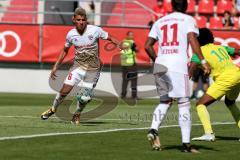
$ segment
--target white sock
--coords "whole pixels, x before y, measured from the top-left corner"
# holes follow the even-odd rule
[[[155,108],[154,114],[153,112],[153,117],[152,121],[151,128],[152,129],[158,130],[161,123],[165,116],[168,109],[170,105],[169,104],[165,104],[161,103]]]
[[[179,112],[179,124],[181,129],[182,139],[182,143],[190,143],[191,126],[191,118],[190,107],[190,103],[189,101],[181,104],[178,104]]]
[[[63,100],[66,96],[64,94],[64,96],[59,93],[58,92],[54,100],[52,107],[52,109],[57,110],[57,107],[61,104]]]

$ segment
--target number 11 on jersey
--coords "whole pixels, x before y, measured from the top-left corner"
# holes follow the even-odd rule
[[[179,46],[178,35],[178,24],[176,23],[171,25],[170,24],[170,29],[168,24],[167,26],[167,24],[163,26],[160,28],[163,32],[163,37],[162,41],[161,46]],[[168,36],[169,30],[173,32],[172,36],[173,34],[173,36],[171,40],[168,40]]]

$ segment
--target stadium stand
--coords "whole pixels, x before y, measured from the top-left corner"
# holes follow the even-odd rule
[[[233,18],[234,22],[234,28],[232,29],[240,29],[240,17],[235,17]]]
[[[206,27],[207,27],[207,18],[204,16],[196,16],[194,17],[196,21],[199,28]]]
[[[103,0],[102,8],[111,3],[111,7],[105,12],[101,12],[105,10],[103,9],[99,14],[104,14],[98,24],[100,25],[113,26],[124,26],[143,27],[147,27],[152,18],[153,11],[152,10],[156,4],[156,0],[150,0],[122,1],[118,0],[109,2]],[[211,28],[220,29],[223,27],[218,20],[218,18],[212,17],[217,15],[222,17],[224,10],[233,11],[233,5],[232,0],[188,0],[189,4],[188,8],[187,13],[193,16],[196,20],[199,27],[206,27],[210,26]],[[41,7],[38,0],[0,0],[0,8],[2,11],[0,14],[0,22],[5,23],[20,23],[37,24],[40,19],[37,13],[36,13]],[[44,22],[47,23],[53,22],[62,17],[64,17],[65,22],[69,17],[66,15],[62,14],[61,17],[58,15],[50,15],[53,16],[48,20],[44,19]],[[171,4],[171,0],[164,0],[164,4],[168,11],[168,12],[172,12]],[[239,17],[234,17],[234,29],[239,29]],[[49,4],[45,2],[45,11],[55,12],[49,8]],[[65,9],[61,9],[61,11],[66,11]],[[48,15],[43,18],[49,17]],[[54,16],[56,18],[51,18]],[[71,19],[69,23],[71,24]]]
[[[164,4],[170,13],[172,11],[171,0],[164,0]]]
[[[214,10],[214,1],[212,0],[200,0],[198,3],[198,13],[205,14],[213,14]]]
[[[188,2],[188,6],[187,13],[195,13],[195,11],[196,1],[194,0],[189,0]]]
[[[228,0],[218,0],[217,3],[217,7],[216,5],[217,9],[216,10],[217,14],[222,14],[225,13],[223,12],[227,10],[228,11],[232,11],[233,7],[232,1]]]
[[[209,28],[214,29],[219,29],[223,28],[222,19],[222,17],[218,16],[217,16],[210,17],[210,21],[209,19],[210,23]]]
[[[142,26],[146,26],[151,19],[151,13],[138,5],[130,2],[123,3],[121,2],[116,2],[113,8],[112,13],[115,14],[124,14],[124,20],[125,18],[124,25]],[[123,21],[123,17],[118,16],[109,16],[109,18],[107,22],[107,25],[119,25]],[[156,0],[147,0],[149,1],[142,0],[138,0],[138,2],[139,2],[150,9],[152,9],[156,4]],[[168,11],[169,12],[173,11],[172,10],[171,4],[171,0],[164,0],[164,4]],[[190,12],[193,12],[193,10],[191,7]],[[194,4],[195,0],[191,0],[193,3]]]
[[[117,25],[124,23],[124,25],[128,25],[143,26],[147,24],[151,19],[151,13],[150,13],[141,7],[136,4],[132,3],[128,3],[116,2],[113,8],[112,13],[115,14],[124,14],[121,16],[110,16],[106,24]],[[147,2],[143,0],[139,0],[139,2],[144,4],[145,5],[150,8],[155,4],[155,0],[151,0],[147,1]],[[125,18],[125,22],[124,20]],[[153,5],[150,5],[151,4]]]
[[[36,0],[11,0],[9,4],[5,6],[6,13],[3,15],[1,20],[2,22],[17,23],[36,23],[37,21],[37,14],[33,13],[25,13],[27,12],[34,11],[38,11],[38,1]]]
[[[222,16],[223,12],[226,10],[230,11],[233,9],[233,5],[231,0],[189,0],[189,6],[187,12],[188,13],[194,16],[195,14],[195,18],[199,27],[208,27],[208,26],[215,29],[222,29],[222,26],[221,17],[214,17],[217,15]],[[107,25],[117,25],[121,24],[121,21],[125,21],[125,25],[138,25],[143,26],[147,24],[147,23],[151,18],[151,13],[150,13],[139,6],[135,4],[127,4],[124,6],[120,3],[122,2],[116,2],[112,13],[123,13],[123,7],[124,7],[126,8],[124,10],[125,14],[124,18],[122,17],[110,16]],[[138,1],[149,8],[151,8],[156,4],[155,0],[146,1],[142,0]],[[164,0],[164,3],[166,7],[167,7],[169,12],[171,12],[171,1],[169,0]],[[240,18],[236,17],[234,23],[235,21],[235,25],[233,29],[238,29],[239,23],[239,19]]]

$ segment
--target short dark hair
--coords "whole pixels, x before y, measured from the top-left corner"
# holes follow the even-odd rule
[[[77,16],[78,15],[86,17],[86,13],[85,9],[84,9],[80,7],[79,7],[77,8],[76,8],[74,12],[74,16]]]
[[[132,31],[128,31],[127,33],[127,37],[130,33],[134,33]]]
[[[199,35],[197,39],[198,39],[200,46],[203,46],[207,44],[215,42],[214,41],[214,37],[211,31],[207,28],[200,28],[199,31]]]
[[[173,10],[176,11],[184,13],[186,12],[188,5],[188,4],[187,0],[172,0],[171,2]]]
[[[225,10],[223,14],[225,15],[226,13],[231,16],[232,15],[230,11],[226,10]]]

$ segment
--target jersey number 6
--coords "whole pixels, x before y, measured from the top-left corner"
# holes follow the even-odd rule
[[[71,80],[72,78],[72,74],[71,72],[68,76],[68,80]]]

